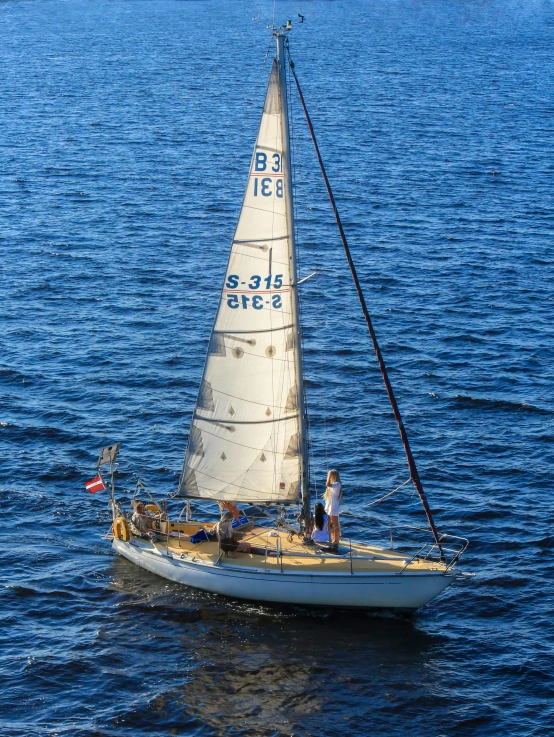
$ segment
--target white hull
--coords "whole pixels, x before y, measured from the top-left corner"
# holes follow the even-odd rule
[[[457,572],[434,571],[417,573],[303,573],[277,570],[271,571],[253,568],[245,568],[228,562],[218,563],[196,560],[173,553],[158,550],[148,543],[132,539],[129,543],[114,538],[113,547],[118,553],[142,568],[172,581],[229,597],[279,603],[333,607],[352,607],[372,609],[395,609],[416,610],[434,598],[457,578]]]

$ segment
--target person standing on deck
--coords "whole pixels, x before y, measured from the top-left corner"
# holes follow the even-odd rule
[[[338,549],[338,545],[340,540],[340,525],[339,521],[340,509],[342,498],[342,486],[339,473],[336,469],[331,469],[328,473],[326,485],[326,490],[324,495],[325,503],[325,511],[329,518],[330,522],[329,527],[331,535],[331,541],[334,547]]]

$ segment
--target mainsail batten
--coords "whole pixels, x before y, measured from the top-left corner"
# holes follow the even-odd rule
[[[178,494],[193,498],[274,503],[298,502],[300,493],[303,458],[303,424],[299,351],[292,201],[289,190],[291,182],[286,111],[281,75],[284,68],[276,59],[273,64],[241,211],[233,240],[223,289],[211,337],[203,376],[193,417]]]

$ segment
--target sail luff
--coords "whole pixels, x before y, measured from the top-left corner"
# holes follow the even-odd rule
[[[309,466],[307,456],[307,443],[304,387],[299,312],[298,276],[296,260],[296,250],[294,220],[292,169],[288,112],[288,104],[286,78],[286,35],[277,32],[276,37],[282,116],[283,159],[286,163],[285,168],[286,187],[285,193],[289,215],[289,222],[290,230],[289,243],[292,281],[291,285],[292,295],[293,319],[297,349],[295,356],[298,396],[299,418],[300,469],[302,493],[302,506],[305,521],[310,519]]]

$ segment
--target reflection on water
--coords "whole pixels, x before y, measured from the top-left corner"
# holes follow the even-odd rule
[[[126,649],[128,668],[142,668],[137,648],[127,651],[133,641],[167,663],[167,672],[157,664],[155,670],[166,684],[148,702],[121,715],[117,723],[154,723],[161,727],[171,713],[171,729],[189,731],[195,724],[217,735],[228,734],[231,727],[240,734],[263,735],[317,734],[322,719],[337,719],[356,731],[369,719],[374,723],[392,711],[399,697],[404,703],[407,690],[416,702],[429,697],[430,691],[440,690],[440,683],[420,680],[427,667],[434,680],[438,673],[432,666],[443,639],[426,634],[408,617],[265,605],[228,599],[164,581],[119,558],[113,561],[113,587],[119,594],[117,621],[122,630],[111,633],[117,648]],[[165,690],[169,679],[172,688]],[[182,721],[174,722],[177,713]]]

